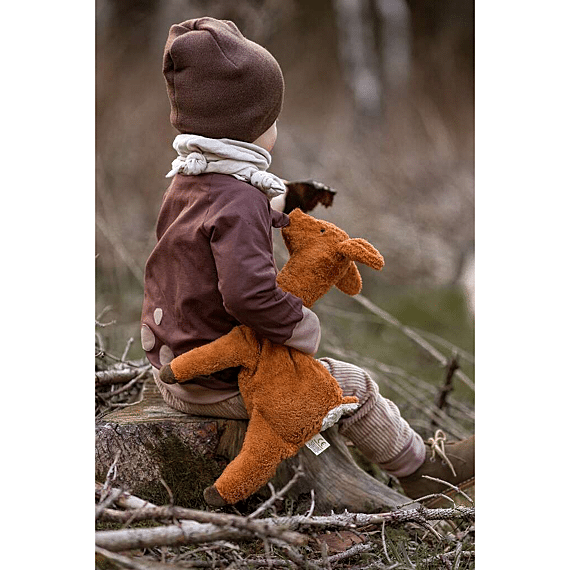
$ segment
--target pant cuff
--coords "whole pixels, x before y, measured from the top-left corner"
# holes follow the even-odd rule
[[[425,445],[421,437],[416,432],[412,432],[412,436],[410,441],[406,447],[393,459],[387,462],[378,464],[380,468],[396,477],[402,477],[410,475],[416,471],[424,462],[426,454],[426,450]]]

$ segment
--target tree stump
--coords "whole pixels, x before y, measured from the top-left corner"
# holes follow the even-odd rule
[[[227,464],[240,450],[247,426],[247,421],[196,417],[176,411],[165,404],[152,379],[145,382],[141,402],[109,413],[96,424],[96,479],[103,483],[113,462],[117,459],[113,484],[155,504],[166,504],[171,501],[180,506],[204,509],[203,489],[214,482]],[[374,512],[391,508],[409,502],[408,498],[388,487],[358,467],[337,429],[333,427],[322,434],[331,446],[317,456],[305,446],[296,456],[282,463],[271,482],[277,490],[292,479],[296,466],[302,463],[304,474],[289,491],[288,495],[302,504],[310,505],[310,492],[314,489],[315,513],[328,513],[347,509],[352,512]]]

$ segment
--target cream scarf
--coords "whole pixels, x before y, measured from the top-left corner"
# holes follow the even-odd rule
[[[264,149],[254,144],[230,139],[215,139],[189,134],[180,134],[173,140],[173,147],[179,155],[172,163],[172,168],[166,177],[172,177],[178,173],[186,175],[196,175],[204,173],[217,173],[231,175],[256,187],[266,194],[269,199],[285,194],[286,188],[282,180],[276,176],[266,171],[271,162],[271,154]]]

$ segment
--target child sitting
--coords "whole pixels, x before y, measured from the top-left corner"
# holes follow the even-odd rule
[[[189,414],[247,420],[247,413],[237,385],[237,369],[229,369],[182,384],[168,385],[158,379],[158,369],[180,354],[221,337],[241,323],[270,340],[314,355],[317,351],[321,335],[318,316],[303,305],[300,299],[281,290],[276,283],[277,272],[273,256],[272,229],[288,225],[288,216],[271,208],[270,200],[286,192],[282,180],[267,172],[277,135],[276,121],[282,107],[284,84],[281,68],[271,54],[259,45],[245,38],[233,22],[205,17],[186,21],[171,27],[164,54],[163,68],[171,109],[170,122],[180,132],[173,145],[178,154],[168,175],[174,178],[163,199],[157,223],[157,243],[146,264],[141,336],[142,345],[155,371],[155,381],[165,401],[174,408]],[[320,360],[339,384],[345,396],[357,396],[359,408],[339,421],[339,429],[373,462],[399,480],[404,490],[412,499],[448,489],[444,485],[422,478],[423,473],[462,487],[474,481],[474,437],[443,446],[444,436],[439,435],[431,444],[444,461],[431,461],[425,443],[401,416],[397,407],[379,394],[378,385],[358,366],[324,357]]]

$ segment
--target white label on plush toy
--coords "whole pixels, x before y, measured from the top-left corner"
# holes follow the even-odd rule
[[[311,438],[305,445],[316,455],[318,455],[327,449],[330,445],[326,439],[322,435],[318,434]]]

